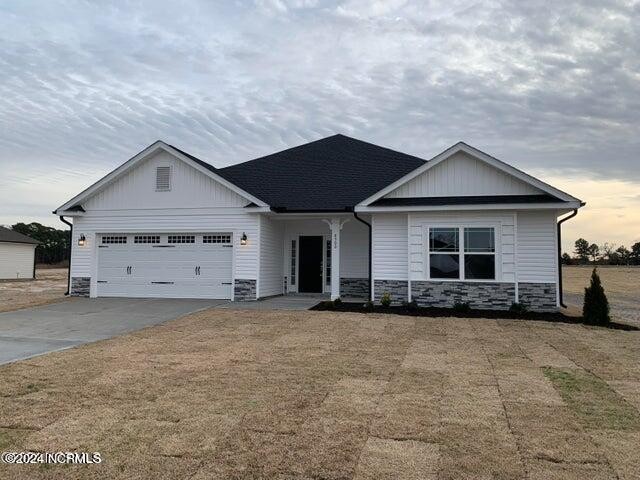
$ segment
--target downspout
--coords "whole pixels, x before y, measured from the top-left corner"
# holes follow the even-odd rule
[[[364,224],[368,227],[369,235],[368,263],[368,269],[369,289],[368,287],[369,295],[369,299],[373,302],[372,293],[373,282],[372,275],[372,229],[371,224],[367,222],[358,216],[357,212],[353,212],[355,219]]]
[[[557,238],[558,260],[558,278],[559,302],[561,307],[567,308],[567,306],[563,301],[563,289],[562,266],[562,260],[561,227],[564,222],[576,216],[578,212],[578,209],[574,209],[572,213],[568,216],[562,219],[557,222]]]
[[[35,248],[34,246],[34,253],[33,251],[34,256],[33,265],[33,280],[36,280],[36,250],[38,245],[37,244]]]
[[[72,253],[73,231],[73,224],[64,219],[64,216],[59,216],[60,220],[64,223],[70,227],[70,234],[68,250],[69,263],[68,268],[67,290],[65,294],[67,297],[70,293],[71,279],[71,257]]]

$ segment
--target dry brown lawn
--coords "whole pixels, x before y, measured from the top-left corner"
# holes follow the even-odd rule
[[[597,269],[610,304],[612,317],[616,320],[625,322],[640,327],[640,267],[616,267],[602,266]],[[571,306],[573,311],[580,312],[582,307],[584,288],[588,287],[593,266],[563,266],[563,274],[564,292],[566,303]]]
[[[32,281],[4,281],[0,282],[0,312],[13,310],[61,301],[65,299],[64,294],[67,288],[67,268],[60,268],[50,269],[46,268],[36,270],[36,280]]]
[[[0,465],[1,479],[38,479],[42,478],[265,479],[635,479],[640,478],[640,422],[640,333],[542,322],[444,318],[423,318],[326,312],[305,312],[209,310],[128,335],[0,367],[0,450],[73,451],[101,452],[105,462],[96,466],[48,466]]]

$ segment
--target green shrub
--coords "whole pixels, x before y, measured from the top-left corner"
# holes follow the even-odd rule
[[[329,300],[321,302],[323,309],[328,310],[334,310],[334,302]]]
[[[609,314],[610,310],[609,303],[596,268],[594,268],[592,273],[589,287],[585,288],[583,311],[583,320],[586,324],[597,325],[606,325],[610,320]]]
[[[368,300],[363,306],[365,310],[365,311],[372,312],[374,311],[374,303],[370,300]]]
[[[512,313],[517,314],[523,314],[528,312],[528,307],[526,304],[515,302],[513,302],[508,310]]]
[[[405,308],[410,312],[417,312],[419,309],[419,307],[416,301],[415,300],[411,300],[413,301],[406,303]]]
[[[341,305],[342,303],[342,301],[340,297],[336,298],[333,302],[336,307]]]
[[[453,310],[460,313],[468,313],[471,309],[469,302],[455,302],[453,306]]]
[[[382,296],[380,300],[381,305],[386,308],[388,308],[391,304],[392,301],[391,296],[388,292],[385,292]]]

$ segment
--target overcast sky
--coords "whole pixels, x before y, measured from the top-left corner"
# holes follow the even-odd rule
[[[35,221],[62,227],[50,211],[154,141],[160,138],[221,167],[339,132],[429,159],[459,139],[544,179],[589,202],[576,219],[566,224],[567,243],[582,235],[595,242],[612,241],[628,245],[640,240],[640,7],[639,1],[445,1],[365,0],[146,1],[2,1],[0,5],[0,224]]]

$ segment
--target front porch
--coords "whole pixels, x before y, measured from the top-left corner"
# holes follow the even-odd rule
[[[327,298],[334,300],[338,298],[366,301],[370,297],[369,268],[369,228],[350,213],[330,216],[324,215],[297,216],[277,214],[265,216],[261,219],[261,285],[258,297],[266,297],[272,295],[270,282],[274,281],[269,270],[270,258],[280,258],[282,272],[280,290],[279,294],[292,295],[309,295],[317,297],[318,301]]]

